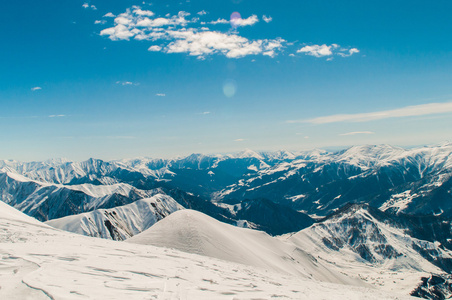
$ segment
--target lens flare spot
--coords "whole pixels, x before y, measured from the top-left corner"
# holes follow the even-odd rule
[[[237,85],[235,81],[233,80],[226,80],[223,85],[223,92],[225,96],[229,98],[233,97],[236,93],[237,89]]]
[[[230,23],[233,28],[237,28],[240,24],[242,18],[239,12],[233,12],[230,17]]]

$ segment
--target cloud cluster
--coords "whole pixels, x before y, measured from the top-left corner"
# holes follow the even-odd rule
[[[151,11],[143,10],[140,7],[134,6],[114,18],[114,26],[105,29],[100,32],[100,35],[105,36],[112,40],[146,40],[160,43],[152,45],[148,48],[148,51],[170,53],[185,53],[202,59],[209,55],[216,54],[222,54],[229,58],[237,58],[249,55],[256,55],[260,54],[273,57],[283,48],[286,42],[283,38],[271,39],[264,39],[250,40],[240,35],[234,30],[230,30],[226,32],[214,31],[206,27],[189,27],[189,25],[199,23],[199,17],[190,18],[190,13],[181,11],[176,15],[167,15],[164,17],[154,17],[155,13]],[[243,20],[241,17],[233,18],[229,21],[221,18],[216,21],[206,22],[209,24],[230,23],[233,28],[253,25],[259,21],[257,15],[253,15]],[[109,13],[104,16],[112,17],[114,15]],[[205,15],[205,12],[199,12],[198,15]]]
[[[303,47],[298,50],[297,49],[297,53],[301,53],[312,56],[319,57],[324,57],[329,56],[338,55],[342,57],[347,57],[359,52],[360,51],[356,48],[344,48],[337,44],[333,44],[329,45],[329,46],[325,44],[321,45],[308,45]]]
[[[223,19],[199,21],[208,13],[203,10],[199,12],[194,16],[182,10],[175,15],[167,14],[161,17],[151,10],[145,10],[138,6],[133,6],[117,16],[111,13],[104,14],[104,18],[114,18],[114,26],[103,29],[99,34],[105,36],[114,41],[123,40],[136,40],[153,42],[147,49],[151,52],[176,53],[184,53],[202,59],[210,55],[219,54],[231,58],[239,58],[251,55],[261,55],[274,57],[293,44],[280,37],[269,39],[249,39],[239,34],[238,29],[245,26],[252,26],[259,22],[258,15],[252,15],[246,18],[242,18],[239,13],[235,12],[231,15],[230,20]],[[327,57],[331,59],[333,55],[347,57],[359,52],[357,48],[344,48],[336,44],[324,45],[305,45],[296,52],[317,57]],[[219,24],[228,24],[226,31],[212,30],[209,26]],[[272,21],[271,17],[263,15],[262,19],[266,24]],[[103,24],[103,21],[96,21],[96,24]]]
[[[31,88],[31,91],[35,91],[43,89],[42,88],[38,86],[36,87]]]
[[[287,122],[289,123],[300,123],[325,124],[343,122],[364,122],[392,118],[408,117],[429,115],[436,114],[452,113],[452,102],[447,102],[445,103],[434,103],[411,106],[390,110],[366,113],[350,114],[342,114],[319,117],[313,119],[303,120],[293,120]]]
[[[85,2],[82,6],[82,7],[86,9],[97,10],[96,6],[94,5],[90,5],[90,4]]]

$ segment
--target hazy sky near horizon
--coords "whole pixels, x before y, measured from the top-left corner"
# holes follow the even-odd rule
[[[383,143],[402,146],[430,144],[452,140],[452,1],[273,1],[229,0],[225,1],[43,0],[1,1],[0,94],[0,159],[37,160],[58,157],[81,160],[91,157],[110,159],[144,156],[167,157],[194,153],[225,153],[249,148],[255,150],[304,149]]]

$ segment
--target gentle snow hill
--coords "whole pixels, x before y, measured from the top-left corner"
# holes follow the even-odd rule
[[[397,295],[393,295],[371,288],[364,288],[309,280],[299,277],[282,274],[202,256],[157,247],[91,238],[54,229],[28,217],[4,203],[0,202],[0,299],[16,300],[29,299],[37,300],[46,299],[62,300],[95,299],[121,300],[126,299],[175,299],[198,300],[217,299],[221,300],[240,299],[267,299],[273,297],[289,299],[336,299],[357,300],[361,299],[376,300],[391,300],[415,299]]]
[[[85,213],[74,215],[52,220],[45,222],[50,226],[67,231],[89,236],[115,240],[124,240],[133,236],[147,229],[165,217],[176,211],[184,208],[168,195],[158,194],[150,198],[141,199],[127,205],[115,207],[111,209],[100,209]]]
[[[31,217],[21,212],[9,205],[1,201],[0,202],[0,219],[4,222],[8,220],[11,220],[24,223],[28,223],[31,225],[45,226],[45,225],[34,218]]]
[[[333,272],[319,262],[312,256],[301,249],[272,237],[263,232],[244,228],[240,228],[220,222],[200,212],[191,210],[182,210],[174,213],[156,224],[149,229],[127,240],[126,242],[172,248],[191,253],[218,258],[224,260],[258,267],[274,271],[281,272],[328,282],[364,285],[361,281],[344,276],[338,272]]]

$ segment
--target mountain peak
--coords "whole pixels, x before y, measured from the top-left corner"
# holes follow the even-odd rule
[[[257,152],[247,148],[247,149],[244,150],[236,154],[238,155],[234,156],[237,158],[255,158],[261,160],[263,160],[264,159],[262,155]]]

